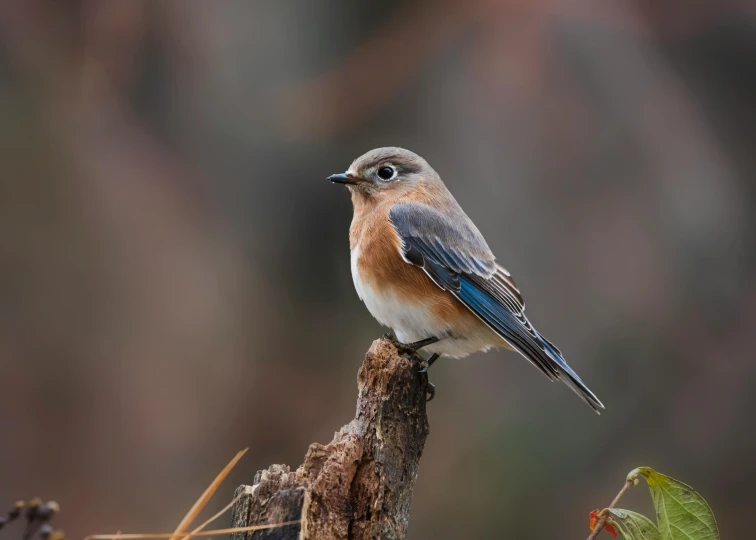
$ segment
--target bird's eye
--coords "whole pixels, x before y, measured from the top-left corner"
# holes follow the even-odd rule
[[[391,167],[386,166],[380,168],[377,173],[380,178],[385,180],[389,180],[394,176],[395,172],[395,170]]]

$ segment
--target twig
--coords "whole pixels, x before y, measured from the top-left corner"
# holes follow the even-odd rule
[[[230,509],[240,499],[242,495],[240,495],[234,499],[227,505],[210,518],[196,528],[189,534],[185,535],[181,540],[187,540],[198,533],[202,530],[208,525],[220,517]]]
[[[614,499],[608,507],[601,511],[593,529],[587,540],[594,540],[604,528],[606,526],[609,515],[607,510],[615,507],[626,492],[632,487],[638,483],[637,474],[635,470],[629,474],[625,483]]]
[[[182,520],[171,537],[171,540],[178,540],[204,507],[215,492],[220,484],[230,472],[248,449],[245,449],[237,453],[236,455],[217,476],[200,497]]]
[[[257,531],[287,526],[301,523],[301,520],[293,520],[279,523],[253,526],[220,529],[207,531],[201,531],[197,533],[191,533],[187,536],[194,537],[210,536],[243,532]],[[84,540],[132,540],[170,538],[175,534],[173,533],[153,534],[147,533],[145,534],[124,534],[116,535],[112,534],[100,535],[90,535],[85,537]]]
[[[103,535],[88,535],[84,540],[127,540],[153,538],[164,538],[177,539],[179,534],[182,540],[187,540],[194,537],[203,536],[209,536],[221,534],[229,534],[269,529],[300,523],[300,520],[292,521],[241,528],[230,528],[207,531],[202,530],[208,525],[220,517],[236,504],[242,495],[237,497],[222,509],[189,533],[184,532],[205,506],[221,483],[231,471],[248,449],[244,449],[235,456],[216,477],[186,515],[177,529],[173,533],[155,534],[123,534],[119,531],[114,535],[109,534]],[[57,503],[52,502],[47,505],[55,504],[52,511],[57,511]]]

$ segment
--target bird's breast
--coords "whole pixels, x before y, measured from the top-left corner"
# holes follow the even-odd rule
[[[395,330],[399,339],[406,342],[452,333],[455,328],[477,323],[472,314],[450,293],[437,286],[422,269],[405,261],[401,254],[401,241],[386,214],[385,219],[364,220],[351,230],[351,270],[356,292],[375,319],[382,324]]]
[[[384,279],[380,269],[376,270],[374,263],[367,262],[370,258],[370,251],[365,252],[360,244],[353,248],[351,257],[352,275],[356,292],[376,320],[381,324],[392,328],[409,341],[424,339],[414,335],[435,335],[440,325],[438,318],[428,297],[423,297],[406,290],[399,281],[402,277],[394,279]],[[397,272],[395,276],[401,276],[403,272]]]

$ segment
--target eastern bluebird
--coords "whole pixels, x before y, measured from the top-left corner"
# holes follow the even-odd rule
[[[509,272],[497,263],[484,238],[448,190],[435,170],[420,156],[401,148],[378,148],[356,159],[346,172],[328,177],[331,182],[345,184],[351,193],[354,210],[350,231],[351,269],[356,292],[377,321],[393,330],[403,350],[412,352],[422,348],[433,354],[424,364],[424,371],[441,355],[461,357],[493,347],[505,347],[520,353],[552,380],[561,379],[598,413],[604,406],[568,365],[557,348],[537,332],[526,317],[523,298]]]

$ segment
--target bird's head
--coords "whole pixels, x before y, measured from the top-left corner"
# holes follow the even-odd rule
[[[443,185],[438,175],[423,158],[407,150],[396,147],[388,147],[371,150],[354,161],[346,172],[332,175],[327,178],[330,182],[344,184],[352,191],[354,200],[369,200],[375,203],[387,198],[391,198],[418,190],[432,190],[433,186]]]

